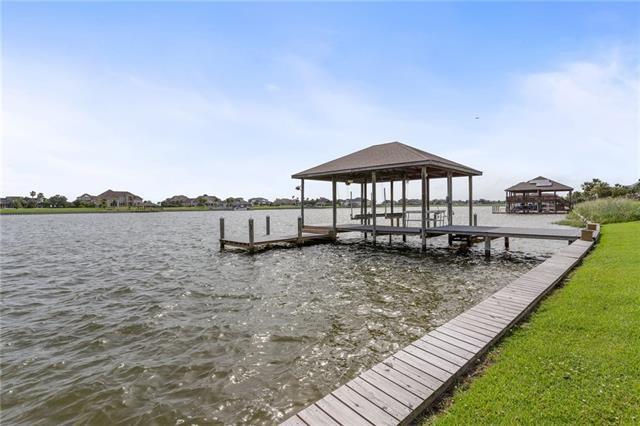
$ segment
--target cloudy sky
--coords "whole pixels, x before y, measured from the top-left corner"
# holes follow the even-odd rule
[[[85,192],[96,194],[108,189],[128,190],[156,202],[174,194],[196,195],[290,197],[296,193],[291,174],[369,145],[397,140],[484,171],[474,184],[477,197],[500,198],[506,186],[541,175],[575,186],[592,177],[628,184],[640,178],[640,4],[574,3],[492,4],[472,3],[341,4],[263,3],[2,3],[2,195],[25,195],[32,190],[63,194],[72,199]],[[317,184],[308,186],[308,196],[329,195],[331,185]],[[454,183],[454,199],[466,197],[466,182]],[[435,183],[433,197],[443,196],[444,186]],[[410,184],[410,195],[418,196],[419,183]],[[339,196],[348,198],[348,188],[339,187]]]

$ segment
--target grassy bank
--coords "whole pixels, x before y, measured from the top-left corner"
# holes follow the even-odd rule
[[[143,212],[147,212],[160,211],[157,209],[153,209],[129,208],[125,207],[117,208],[110,208],[80,207],[77,208],[73,207],[67,208],[18,208],[0,209],[0,214],[5,215],[26,215],[49,214],[62,214],[85,213],[120,213]]]
[[[580,203],[575,206],[572,212],[568,214],[566,219],[558,222],[560,224],[579,227],[585,225],[581,217],[593,222],[603,224],[627,222],[636,221],[640,220],[640,201],[621,198],[607,198]]]
[[[485,368],[477,377],[460,386],[449,401],[444,401],[445,409],[434,417],[424,420],[424,424],[556,424],[560,423],[593,424],[611,423],[622,424],[640,424],[640,280],[640,222],[603,225],[601,242],[569,279],[567,283],[544,301],[528,322],[517,328],[487,356]]]

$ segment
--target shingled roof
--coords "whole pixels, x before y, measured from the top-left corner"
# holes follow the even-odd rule
[[[330,180],[335,177],[339,181],[347,181],[360,182],[370,177],[371,172],[375,171],[378,181],[404,178],[409,179],[420,179],[421,167],[426,165],[429,177],[445,177],[447,172],[452,172],[453,176],[473,176],[482,175],[482,172],[469,167],[421,150],[398,142],[392,142],[372,146],[325,163],[293,175],[292,178],[300,178],[316,180]]]
[[[536,192],[541,191],[545,192],[550,191],[572,191],[573,188],[555,181],[542,176],[540,176],[525,182],[521,182],[513,186],[506,189],[505,191],[516,192]]]

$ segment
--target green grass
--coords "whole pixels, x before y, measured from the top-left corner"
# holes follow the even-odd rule
[[[601,242],[569,279],[566,285],[547,298],[528,322],[519,327],[487,356],[485,368],[479,375],[456,389],[448,407],[433,417],[423,420],[425,424],[451,425],[472,424],[640,424],[640,222],[603,225]]]
[[[566,219],[558,222],[560,224],[579,227],[582,227],[584,224],[580,217],[581,216],[592,222],[603,224],[627,222],[636,221],[640,220],[640,201],[621,198],[607,198],[580,203],[575,206],[572,212],[568,214]]]
[[[154,211],[158,211],[151,209],[131,208],[126,207],[114,208],[82,207],[66,207],[64,208],[16,208],[0,209],[0,214],[19,214],[23,215],[46,214],[93,213],[122,213],[131,212]]]

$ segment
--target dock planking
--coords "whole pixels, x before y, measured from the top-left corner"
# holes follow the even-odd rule
[[[290,426],[338,424],[343,425],[382,425],[407,424],[439,398],[446,391],[495,343],[513,326],[519,321],[583,259],[594,243],[579,240],[560,250],[544,262],[481,302],[420,338],[318,401],[295,414],[282,424]],[[593,237],[596,242],[599,228]]]

